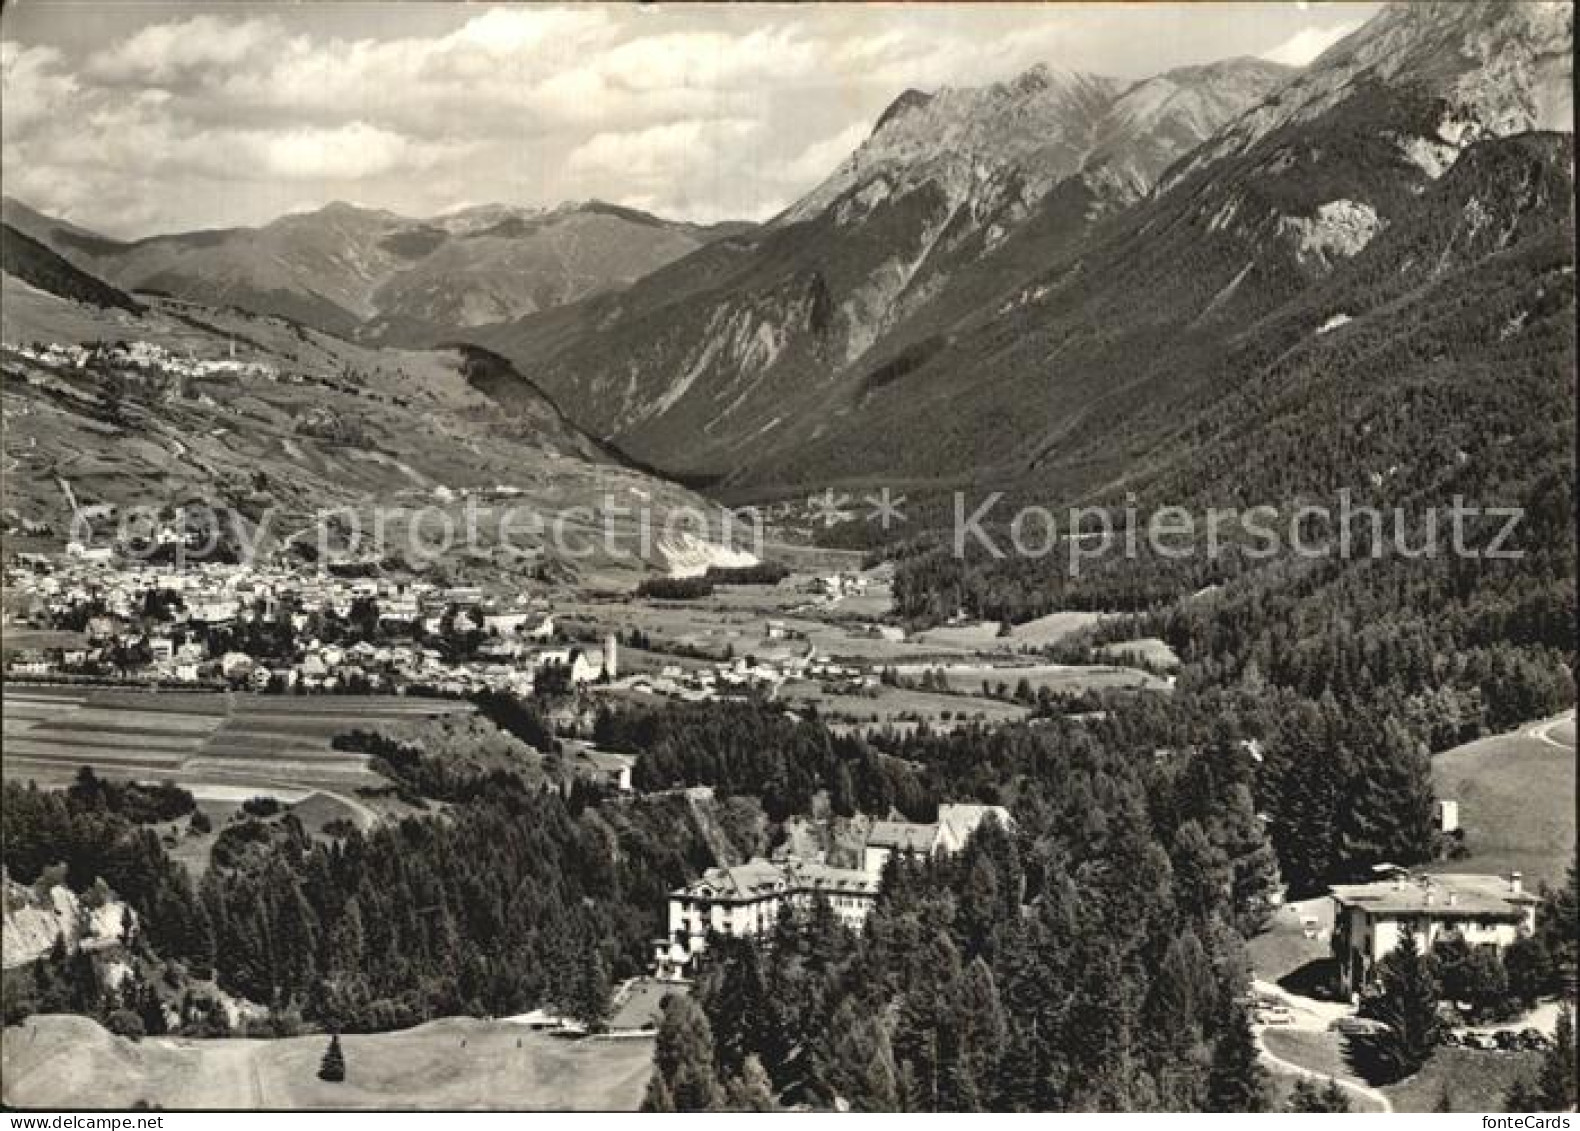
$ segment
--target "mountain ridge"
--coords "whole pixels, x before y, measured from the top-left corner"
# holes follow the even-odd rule
[[[77,266],[127,290],[155,290],[200,301],[217,300],[263,313],[278,314],[337,334],[375,338],[406,322],[422,329],[399,336],[411,338],[516,316],[620,287],[714,239],[739,234],[743,224],[702,225],[673,221],[594,199],[541,210],[507,205],[470,206],[434,217],[416,218],[338,200],[309,211],[287,214],[260,226],[158,234],[120,241],[50,217],[9,196],[3,208],[18,228]]]
[[[1487,6],[1387,10],[1264,96],[1261,87],[1281,73],[1249,60],[1176,71],[1113,91],[1114,114],[1065,117],[1054,141],[1023,131],[1042,109],[1078,105],[1097,80],[1044,68],[965,94],[902,94],[848,162],[743,246],[693,255],[619,294],[476,333],[524,366],[593,433],[668,471],[709,478],[733,499],[862,482],[1041,480],[1078,495],[1097,489],[1185,411],[1206,411],[1235,328],[1257,323],[1325,278],[1410,214],[1465,146],[1536,125],[1535,98],[1476,100],[1489,68],[1515,92],[1550,86],[1551,37],[1572,37],[1572,19],[1552,5],[1524,14]],[[1029,165],[978,160],[959,138],[1003,135]],[[1444,42],[1472,44],[1473,56],[1425,70],[1378,66],[1381,59],[1429,59]],[[1130,143],[1117,160],[1088,161],[1105,130]],[[993,107],[1004,122],[955,122],[963,104]],[[1247,84],[1227,91],[1199,86],[1230,73]],[[1116,429],[1105,453],[1085,437],[1100,427]],[[1462,125],[1449,146],[1439,127],[1450,110]],[[1422,158],[1423,146],[1448,145],[1441,164]],[[1197,140],[1201,110],[1218,130]]]
[[[1146,111],[1136,85],[1041,66],[987,87],[900,95],[852,157],[795,205],[746,238],[711,245],[615,294],[510,324],[478,327],[469,336],[529,366],[553,397],[576,406],[581,424],[639,458],[678,474],[726,477],[808,421],[797,440],[873,386],[873,375],[921,348],[947,323],[1012,284],[997,273],[1028,274],[1104,216],[1135,201],[1150,178],[1195,139],[1192,129],[1226,118],[1283,78],[1284,69],[1253,59],[1169,73],[1179,88],[1233,77],[1220,98],[1191,101],[1192,116],[1173,113],[1166,92]],[[1024,247],[1011,250],[1011,234],[1025,230]],[[973,150],[990,141],[1002,151]]]

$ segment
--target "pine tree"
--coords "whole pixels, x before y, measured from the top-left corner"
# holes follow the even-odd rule
[[[883,1023],[872,1011],[851,998],[846,998],[833,1013],[827,1035],[824,1073],[833,1096],[843,1100],[851,1110],[867,1112],[895,1111],[898,1105],[892,1049]]]
[[[1204,919],[1226,907],[1232,895],[1232,871],[1226,853],[1210,840],[1199,824],[1193,819],[1182,824],[1175,834],[1170,852],[1176,904],[1184,914],[1195,919]]]
[[[663,1110],[666,1103],[669,1110],[688,1112],[717,1111],[725,1104],[725,1094],[715,1071],[712,1033],[706,1015],[689,996],[675,995],[666,1004],[655,1047],[655,1069],[643,1106],[644,1110]]]
[[[771,1084],[761,1061],[754,1055],[746,1058],[741,1073],[731,1078],[727,1086],[727,1105],[729,1110],[739,1112],[773,1112],[776,1108]]]
[[[954,1020],[941,1035],[949,1037],[946,1044],[951,1054],[942,1066],[941,1105],[949,1110],[991,1110],[995,1107],[999,1067],[1008,1039],[1008,1030],[992,973],[979,956],[966,969],[950,994],[948,1014]]]
[[[760,951],[755,943],[722,938],[713,951],[713,961],[720,974],[717,992],[706,997],[720,1071],[733,1076],[742,1073],[747,1056],[755,1052],[771,1076],[776,1076],[782,1069],[785,1055],[776,1018],[778,1013],[777,1003],[772,1000],[764,978]]]
[[[1377,964],[1380,993],[1368,1003],[1365,1012],[1388,1027],[1361,1045],[1363,1059],[1370,1059],[1372,1072],[1381,1079],[1396,1080],[1418,1071],[1431,1056],[1438,1043],[1442,1025],[1438,1013],[1438,989],[1429,959],[1421,953],[1414,931],[1406,930],[1395,948]]]
[[[874,1025],[875,1037],[864,1073],[861,1088],[861,1102],[859,1110],[871,1112],[892,1112],[900,1110],[900,1094],[893,1054],[887,1034],[881,1025]]]
[[[1367,749],[1360,753],[1348,801],[1341,811],[1341,859],[1348,871],[1383,862],[1410,864],[1432,859],[1435,837],[1432,816],[1431,762],[1426,750],[1396,719],[1385,720]]]
[[[1288,1111],[1298,1113],[1347,1113],[1351,1111],[1351,1105],[1344,1091],[1333,1078],[1329,1078],[1325,1086],[1319,1088],[1312,1080],[1302,1077],[1295,1083],[1288,1105]]]
[[[663,1078],[656,1071],[650,1078],[640,1111],[654,1113],[674,1113],[676,1109],[673,1098]]]
[[[1231,890],[1234,924],[1246,938],[1252,937],[1266,926],[1273,909],[1272,896],[1280,886],[1278,858],[1268,838],[1266,826],[1258,816],[1250,788],[1244,782],[1231,787],[1221,815],[1212,830],[1213,838],[1230,858],[1232,875]]]
[[[591,1031],[601,1031],[609,1015],[612,988],[607,965],[600,950],[595,945],[585,945],[572,998],[571,1016]]]
[[[319,1079],[329,1082],[341,1082],[345,1080],[346,1068],[343,1052],[339,1041],[338,1034],[334,1034],[322,1059],[318,1072]]]
[[[1217,1112],[1256,1112],[1266,1110],[1266,1074],[1261,1064],[1248,1013],[1243,1001],[1230,1002],[1214,1048],[1208,1082],[1207,1106],[1209,1110]]]
[[[1575,1109],[1577,1101],[1577,1069],[1574,1012],[1566,1005],[1559,1011],[1553,1045],[1545,1054],[1537,1076],[1536,1089],[1541,1111],[1558,1112]]]
[[[1580,860],[1572,856],[1563,887],[1549,895],[1538,912],[1538,935],[1542,940],[1558,977],[1565,985],[1565,991],[1573,996],[1577,975],[1577,949],[1580,945],[1580,889]]]

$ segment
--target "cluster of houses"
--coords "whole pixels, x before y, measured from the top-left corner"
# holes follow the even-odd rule
[[[792,679],[815,679],[838,690],[853,693],[877,688],[880,682],[878,675],[853,665],[843,665],[817,656],[814,649],[809,648],[804,654],[772,659],[737,657],[703,666],[684,667],[678,664],[666,664],[655,673],[634,674],[620,683],[621,687],[638,693],[662,696],[683,701],[704,701],[725,695],[740,694],[752,689],[771,690]]]
[[[118,558],[106,548],[71,544],[62,558],[21,552],[6,569],[6,623],[79,629],[77,644],[8,651],[5,670],[13,676],[39,678],[105,675],[153,682],[234,687],[273,692],[397,691],[413,685],[441,694],[468,695],[487,688],[531,695],[542,669],[563,667],[568,685],[608,685],[632,692],[693,702],[774,689],[790,679],[813,679],[853,694],[878,685],[875,673],[820,656],[809,643],[789,655],[782,648],[765,657],[740,656],[707,664],[674,664],[621,676],[614,637],[589,646],[567,641],[547,604],[486,595],[477,585],[442,586],[420,579],[356,576],[254,563],[183,562],[178,566]],[[233,646],[258,621],[287,621],[292,641],[289,655],[255,655]],[[317,632],[316,613],[347,620],[359,605],[376,610],[379,631],[362,640]],[[476,640],[463,658],[438,646],[448,634],[474,635]],[[184,537],[168,524],[147,534],[158,542]]]
[[[20,649],[7,654],[8,675],[37,678],[103,673],[106,668],[151,681],[232,686],[275,691],[397,690],[411,684],[459,696],[490,688],[530,695],[541,668],[561,666],[571,686],[618,676],[618,645],[611,636],[592,648],[563,642],[550,611],[486,597],[475,587],[370,577],[348,578],[246,565],[204,564],[177,569],[151,566],[113,568],[79,557],[55,563],[20,554],[6,576],[8,624],[15,611],[21,622],[50,626],[82,624],[78,642],[47,648]],[[290,656],[254,656],[242,650],[211,648],[212,641],[236,638],[229,631],[257,620],[289,625],[293,640]],[[337,642],[310,635],[316,613],[349,618],[360,601],[377,614],[379,638]],[[458,660],[431,642],[447,633],[476,634],[480,639],[473,654]]]
[[[870,583],[867,577],[857,574],[847,574],[836,572],[831,574],[815,576],[805,583],[802,589],[806,592],[830,598],[863,595],[867,593]]]
[[[658,978],[679,980],[687,977],[712,934],[751,937],[771,931],[785,907],[809,908],[816,899],[825,899],[839,922],[854,930],[861,929],[877,898],[885,865],[893,855],[921,856],[957,852],[983,823],[991,818],[1007,829],[1012,820],[1003,806],[964,804],[941,804],[935,823],[875,821],[866,839],[859,868],[838,868],[821,861],[805,861],[792,856],[772,860],[758,857],[739,865],[711,868],[689,885],[670,893],[668,901],[668,936],[654,943],[654,970]]]
[[[196,378],[239,377],[275,379],[278,374],[274,366],[258,361],[236,359],[233,342],[228,358],[201,358],[175,353],[157,344],[144,341],[110,343],[4,343],[4,349],[30,361],[57,369],[83,369],[106,366],[133,369],[158,369],[171,376]]]

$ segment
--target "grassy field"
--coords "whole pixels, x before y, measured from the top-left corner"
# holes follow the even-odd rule
[[[106,776],[145,780],[171,780],[213,800],[238,800],[263,792],[291,802],[317,791],[341,800],[352,818],[366,824],[371,817],[363,805],[345,796],[360,786],[381,783],[362,756],[332,749],[333,736],[355,729],[389,728],[438,716],[471,714],[469,703],[385,696],[289,697],[9,685],[3,689],[5,754],[3,776],[48,787],[66,785],[85,764]]]
[[[999,637],[1000,626],[998,622],[981,621],[969,624],[940,626],[918,633],[915,638],[918,642],[954,651],[986,651],[1007,646],[1008,640]]]
[[[1078,611],[1060,611],[1014,626],[1010,639],[1012,646],[1041,647],[1056,643],[1077,632],[1096,625],[1112,614]]]
[[[651,1068],[652,1044],[650,1040],[566,1041],[507,1023],[453,1017],[395,1033],[342,1036],[347,1080],[336,1085],[318,1080],[315,1072],[328,1041],[322,1035],[278,1040],[149,1038],[135,1044],[113,1036],[89,1019],[53,1014],[29,1018],[23,1025],[6,1028],[0,1042],[0,1062],[4,1068],[4,1103],[9,1107],[88,1109],[127,1108],[140,1101],[168,1109],[257,1108],[536,1110],[633,1110],[639,1105]]]
[[[1336,1033],[1322,1031],[1284,1030],[1268,1028],[1261,1035],[1266,1049],[1273,1055],[1316,1074],[1319,1087],[1329,1078],[1350,1085],[1345,1091],[1354,1112],[1380,1112],[1386,1109],[1380,1098],[1352,1070],[1345,1055],[1343,1038]],[[1286,1104],[1298,1075],[1279,1065],[1269,1065],[1276,1102],[1279,1108]]]
[[[1141,662],[1163,670],[1177,669],[1180,664],[1179,657],[1167,643],[1157,637],[1145,637],[1104,645],[1096,649],[1099,655],[1121,662]]]
[[[1510,1088],[1521,1078],[1535,1076],[1542,1054],[1531,1052],[1498,1052],[1443,1048],[1438,1050],[1419,1073],[1399,1083],[1381,1089],[1399,1112],[1432,1112],[1447,1092],[1450,1109],[1461,1112],[1500,1112],[1505,1110],[1505,1098]]]
[[[87,638],[83,633],[64,630],[40,629],[7,626],[0,638],[0,651],[9,652],[30,649],[67,649],[84,647]]]
[[[938,667],[950,687],[965,692],[979,690],[984,680],[996,685],[1004,681],[1012,690],[1022,678],[1026,679],[1034,691],[1046,687],[1053,692],[1077,693],[1088,690],[1167,690],[1170,686],[1165,680],[1136,669],[1105,665],[1055,665],[1005,666],[987,664],[949,663]],[[899,665],[899,671],[915,675],[922,669]]]
[[[1248,941],[1247,953],[1256,976],[1271,982],[1279,982],[1288,976],[1329,958],[1331,954],[1332,903],[1327,897],[1321,897],[1279,907],[1272,917],[1266,930]],[[1311,938],[1306,935],[1305,915],[1318,918]]]
[[[1508,734],[1490,737],[1438,754],[1433,761],[1434,786],[1439,797],[1458,801],[1470,858],[1442,865],[1440,870],[1493,872],[1522,871],[1530,889],[1541,883],[1559,884],[1573,855],[1576,838],[1576,773],[1573,719],[1535,723]]]
[[[1357,1079],[1346,1058],[1343,1037],[1336,1032],[1269,1028],[1263,1032],[1264,1043],[1273,1054],[1324,1076],[1349,1079]]]
[[[826,693],[815,682],[791,680],[780,692],[780,700],[792,707],[815,704],[819,712],[830,719],[849,719],[865,727],[924,720],[936,729],[974,719],[996,723],[1018,721],[1026,716],[1027,709],[1017,704],[967,695],[942,694],[889,687],[878,687],[874,696]]]

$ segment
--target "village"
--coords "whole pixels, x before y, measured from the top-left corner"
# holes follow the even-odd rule
[[[871,693],[880,683],[879,665],[830,657],[784,619],[770,617],[762,624],[757,649],[700,660],[695,650],[679,646],[671,659],[647,631],[602,625],[568,595],[558,601],[574,613],[556,616],[557,598],[546,590],[509,594],[474,584],[442,584],[416,576],[388,576],[374,568],[186,560],[181,551],[198,536],[165,522],[143,534],[137,547],[70,540],[62,553],[19,552],[5,569],[5,675],[12,680],[303,694],[405,693],[464,698],[486,690],[528,695],[588,688],[697,702],[755,691],[771,695],[788,680],[808,680],[852,694]],[[866,580],[835,574],[798,583],[799,602],[867,592]],[[644,644],[642,662],[622,673],[619,654],[622,636]],[[874,624],[856,629],[858,637],[893,638],[904,635],[890,625]]]
[[[234,340],[230,342],[229,356],[221,358],[200,358],[193,355],[185,356],[153,342],[133,340],[110,343],[62,343],[58,342],[4,343],[0,348],[43,366],[70,370],[106,369],[161,372],[175,378],[246,378],[272,380],[294,380],[290,375],[282,375],[276,367],[263,361],[237,359]]]

